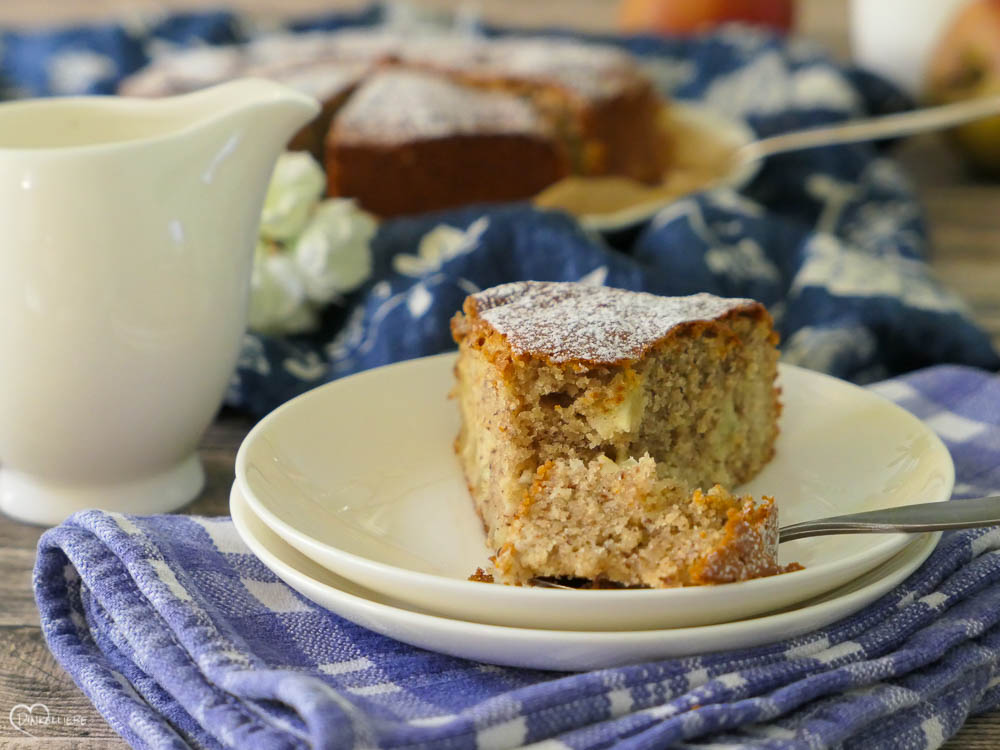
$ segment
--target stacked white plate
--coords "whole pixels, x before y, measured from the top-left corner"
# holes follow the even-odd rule
[[[803,563],[804,571],[727,585],[655,590],[561,590],[469,582],[477,566],[488,570],[488,549],[452,447],[458,427],[457,408],[447,397],[453,382],[453,353],[384,367],[322,386],[280,407],[254,427],[239,451],[231,500],[233,520],[246,544],[275,574],[311,600],[364,627],[417,646],[491,663],[547,669],[580,670],[764,644],[806,633],[854,613],[893,588],[920,565],[932,551],[940,535],[863,535],[820,537],[781,545],[782,561]],[[784,406],[775,460],[740,491],[776,497],[782,524],[864,510],[949,499],[954,475],[951,458],[940,440],[918,419],[879,396],[833,378],[784,365],[780,374]]]

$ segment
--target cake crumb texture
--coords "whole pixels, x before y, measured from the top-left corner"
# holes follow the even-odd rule
[[[774,557],[778,535],[777,514],[772,498],[762,498],[758,504],[750,497],[733,496],[717,484],[706,493],[697,490],[690,494],[682,484],[658,478],[655,462],[647,455],[618,464],[603,456],[586,464],[578,459],[545,462],[538,470],[521,508],[512,521],[510,541],[501,548],[494,563],[504,579],[523,581],[560,571],[560,576],[622,583],[635,586],[662,587],[724,583],[780,573]]]

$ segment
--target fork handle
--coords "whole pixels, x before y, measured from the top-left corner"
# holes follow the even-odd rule
[[[887,138],[904,136],[930,130],[938,130],[1000,113],[1000,95],[996,95],[905,112],[785,133],[754,141],[742,146],[737,156],[742,164],[780,153],[808,148],[849,142],[878,140]]]
[[[867,533],[891,533],[895,532],[912,533],[1000,525],[1000,495],[981,498],[935,503],[916,504],[802,522],[783,527],[779,531],[779,543],[807,537],[840,534]]]

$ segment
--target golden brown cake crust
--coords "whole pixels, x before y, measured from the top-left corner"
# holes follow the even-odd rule
[[[777,565],[775,553],[779,539],[778,517],[773,498],[764,495],[757,504],[749,498],[743,498],[740,506],[731,506],[728,499],[722,501],[727,517],[722,532],[722,539],[711,549],[705,552],[690,565],[686,572],[687,583],[693,585],[716,584],[769,576],[801,569],[801,565],[794,563],[783,566]],[[719,496],[731,497],[717,486],[713,488],[716,498],[712,498],[713,492],[704,495],[696,489],[693,503],[703,502],[706,497],[716,502]]]

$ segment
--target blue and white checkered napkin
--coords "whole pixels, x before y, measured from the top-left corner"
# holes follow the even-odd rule
[[[932,748],[954,733],[968,715],[1000,705],[1000,529],[950,532],[929,560],[901,586],[857,615],[815,633],[765,647],[572,675],[488,666],[417,649],[367,631],[310,603],[277,579],[241,543],[230,520],[171,516],[133,517],[88,510],[45,534],[40,543],[34,583],[44,632],[52,652],[116,730],[137,748],[342,748],[401,747],[500,748],[545,741],[547,748],[710,746],[776,748]],[[874,389],[925,419],[949,445],[957,467],[956,498],[1000,492],[1000,376],[956,366],[940,366],[877,385]]]

